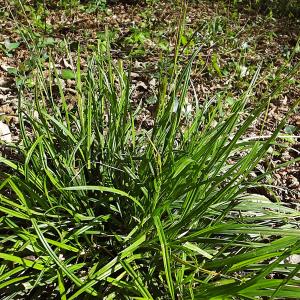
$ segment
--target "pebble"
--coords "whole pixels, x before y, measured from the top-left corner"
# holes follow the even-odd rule
[[[12,142],[12,138],[10,130],[8,125],[0,121],[0,140],[5,142],[10,143]]]

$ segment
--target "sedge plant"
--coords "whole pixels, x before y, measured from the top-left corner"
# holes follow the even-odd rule
[[[291,263],[288,258],[300,253],[299,212],[285,204],[271,202],[265,196],[250,193],[268,173],[261,173],[257,168],[283,126],[284,119],[268,139],[249,140],[243,138],[251,126],[261,115],[274,95],[278,94],[288,79],[278,80],[272,94],[262,95],[256,107],[245,113],[246,102],[252,97],[259,74],[259,67],[247,91],[236,101],[229,113],[221,114],[222,100],[212,99],[200,104],[195,95],[189,99],[195,109],[191,117],[186,113],[187,97],[191,87],[190,75],[196,52],[184,68],[173,72],[172,83],[163,74],[156,94],[158,101],[154,118],[154,126],[150,130],[138,129],[140,107],[131,100],[133,88],[130,82],[130,72],[125,72],[122,62],[114,66],[108,50],[106,54],[96,53],[89,59],[86,71],[80,66],[80,49],[74,67],[76,92],[71,100],[66,97],[59,73],[54,64],[49,63],[49,78],[44,78],[41,63],[37,68],[33,101],[28,103],[24,89],[20,83],[19,100],[20,143],[13,147],[14,156],[1,156],[0,251],[0,299],[38,298],[42,295],[48,299],[214,299],[300,298],[299,266]]]

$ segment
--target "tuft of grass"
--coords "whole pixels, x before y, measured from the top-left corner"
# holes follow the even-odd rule
[[[272,94],[265,94],[250,113],[245,113],[245,106],[253,94],[259,74],[258,69],[248,89],[232,107],[232,111],[225,114],[221,111],[222,100],[211,99],[201,105],[197,102],[197,94],[193,96],[195,110],[192,117],[186,114],[186,100],[191,83],[190,75],[196,52],[182,71],[174,70],[171,83],[163,74],[157,96],[159,101],[156,109],[154,127],[150,130],[136,130],[140,108],[131,102],[132,87],[122,64],[114,65],[107,49],[107,55],[96,54],[89,59],[87,70],[83,72],[80,63],[80,50],[74,66],[76,93],[71,101],[66,99],[59,72],[53,64],[49,63],[49,78],[45,79],[39,64],[34,87],[34,101],[29,108],[20,82],[19,111],[21,142],[15,149],[20,159],[0,157],[0,162],[4,167],[1,173],[0,217],[1,239],[0,295],[2,299],[45,296],[49,299],[88,299],[94,297],[105,299],[219,299],[300,298],[299,266],[291,264],[288,258],[294,254],[300,254],[299,212],[281,203],[273,203],[263,196],[249,193],[268,173],[261,174],[256,167],[266,154],[284,124],[284,119],[268,140],[243,139],[252,124],[260,117],[274,96],[278,94],[288,79],[278,80]]]

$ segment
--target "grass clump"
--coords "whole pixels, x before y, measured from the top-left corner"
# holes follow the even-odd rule
[[[157,96],[158,100],[153,128],[149,130],[136,130],[140,109],[131,103],[132,86],[121,63],[114,68],[111,60],[97,54],[90,58],[86,72],[82,72],[79,60],[74,69],[76,89],[72,108],[67,101],[55,66],[49,68],[50,77],[46,80],[42,74],[41,67],[36,77],[34,102],[31,109],[22,109],[24,98],[21,88],[19,108],[21,142],[15,150],[19,156],[18,160],[0,157],[1,164],[6,166],[1,175],[1,250],[0,287],[2,299],[29,297],[33,300],[43,294],[49,299],[60,297],[64,299],[190,299],[253,299],[259,297],[282,298],[300,298],[299,283],[299,266],[291,264],[288,258],[300,252],[300,238],[298,226],[299,212],[280,203],[273,203],[263,196],[249,193],[268,173],[260,174],[255,168],[267,152],[283,125],[284,120],[268,140],[244,140],[243,136],[268,105],[269,101],[283,86],[285,81],[279,81],[273,94],[264,95],[256,108],[248,114],[243,113],[248,99],[252,96],[259,74],[258,70],[248,89],[233,106],[230,113],[222,113],[222,100],[212,99],[200,106],[194,94],[194,116],[188,115],[186,99],[191,84],[190,76],[193,57],[181,73],[175,72],[170,80],[162,76]]]

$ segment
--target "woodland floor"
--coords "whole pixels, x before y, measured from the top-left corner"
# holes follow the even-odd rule
[[[161,67],[167,72],[172,61],[181,11],[180,6],[166,1],[161,1],[150,4],[111,4],[106,11],[93,11],[85,6],[63,9],[49,7],[36,13],[29,2],[24,12],[11,2],[0,0],[0,119],[10,126],[14,142],[18,142],[17,91],[16,84],[20,78],[25,78],[29,87],[33,86],[35,70],[34,56],[30,46],[35,44],[38,52],[45,57],[45,76],[47,76],[48,59],[46,53],[51,53],[58,68],[64,70],[72,69],[72,59],[76,60],[78,44],[81,48],[81,64],[85,65],[89,55],[99,47],[105,46],[105,27],[109,30],[113,59],[122,59],[126,67],[132,66],[131,78],[134,86],[133,102],[142,103],[143,111],[138,127],[151,128],[156,104],[155,92]],[[300,35],[300,20],[295,17],[271,16],[248,7],[233,7],[221,1],[200,1],[188,4],[185,26],[181,39],[182,45],[179,59],[182,66],[196,49],[201,47],[201,52],[195,63],[192,76],[192,82],[200,102],[214,96],[224,98],[224,110],[228,109],[247,88],[258,66],[262,66],[259,84],[252,99],[254,105],[265,91],[272,89],[272,79],[279,70],[284,77],[300,60],[300,50],[298,42]],[[298,71],[290,81],[289,87],[270,103],[266,120],[255,123],[247,138],[254,138],[260,135],[269,136],[292,105],[300,96],[300,75]],[[279,171],[267,179],[266,184],[273,187],[255,191],[265,195],[273,200],[280,199],[294,204],[300,201],[300,164],[295,164]],[[300,116],[298,107],[291,115],[282,133],[285,137],[279,140],[281,145],[274,147],[269,156],[260,166],[262,172],[272,166],[299,157],[300,151]],[[64,79],[64,87],[71,105],[74,92],[75,81],[71,79]],[[34,39],[27,46],[24,37]],[[70,54],[66,54],[65,43],[70,48]]]

